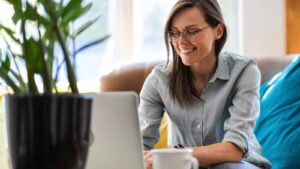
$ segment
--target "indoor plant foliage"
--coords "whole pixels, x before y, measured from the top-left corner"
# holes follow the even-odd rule
[[[100,17],[96,17],[77,28],[73,26],[78,19],[89,11],[91,4],[84,4],[82,0],[12,0],[4,0],[12,6],[14,10],[14,14],[12,18],[15,27],[13,28],[0,24],[0,35],[6,44],[5,49],[1,46],[0,55],[0,79],[14,92],[5,96],[5,104],[7,127],[7,135],[8,145],[12,168],[17,169],[30,169],[34,168],[47,169],[84,169],[87,157],[89,144],[92,98],[77,93],[79,93],[76,81],[76,75],[75,71],[76,65],[75,59],[77,54],[91,46],[98,44],[108,38],[108,36],[96,39],[85,45],[77,49],[75,47],[76,38],[90,27]],[[72,94],[58,94],[59,90],[56,84],[60,70],[63,65],[66,67],[69,84]]]
[[[73,93],[79,93],[76,81],[75,70],[75,63],[76,54],[91,46],[98,44],[105,40],[108,36],[96,39],[85,45],[77,49],[74,48],[77,37],[84,32],[97,21],[98,17],[88,21],[76,29],[72,24],[89,11],[92,5],[91,3],[84,5],[83,0],[71,0],[67,1],[43,0],[26,1],[22,0],[4,0],[13,6],[14,12],[12,19],[14,23],[15,28],[10,28],[0,24],[0,29],[2,37],[6,43],[6,49],[0,52],[1,60],[0,76],[7,85],[12,89],[14,93],[59,93],[56,84],[61,67],[65,65],[70,88]],[[39,91],[36,80],[40,77],[42,79],[43,89]],[[25,67],[27,76],[21,75],[20,67]],[[12,47],[16,48],[16,45],[18,49],[12,49]]]

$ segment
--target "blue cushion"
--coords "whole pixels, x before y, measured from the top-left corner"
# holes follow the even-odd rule
[[[256,126],[254,131],[263,149],[263,154],[267,159],[271,161],[273,169],[300,169],[300,57],[297,57],[281,74],[276,76],[269,82],[263,85],[260,90],[261,102],[261,114],[257,121]]]

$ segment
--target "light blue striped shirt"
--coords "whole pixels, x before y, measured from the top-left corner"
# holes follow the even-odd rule
[[[147,78],[140,94],[140,100],[139,113],[142,137],[145,149],[152,149],[154,144],[159,140],[159,128],[165,109],[169,117],[168,130],[168,145],[172,147],[179,144],[189,147],[208,145],[215,143],[226,142],[231,142],[237,145],[244,153],[244,160],[261,167],[270,168],[270,163],[261,154],[261,148],[253,132],[254,125],[259,114],[259,91],[261,75],[255,62],[251,59],[227,52],[221,53],[218,57],[218,63],[216,71],[205,88],[204,88],[200,97],[194,97],[194,101],[192,105],[187,108],[180,105],[171,95],[168,84],[170,77],[170,71],[162,65],[156,67]]]

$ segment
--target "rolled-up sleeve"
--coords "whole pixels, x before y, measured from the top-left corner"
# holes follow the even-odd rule
[[[141,132],[143,140],[144,148],[146,150],[152,149],[154,144],[158,141],[160,136],[159,133],[159,127],[163,116],[164,108],[158,89],[158,80],[155,74],[155,70],[153,70],[150,75],[149,75],[145,81],[142,89],[140,95],[139,116]]]
[[[259,114],[259,95],[258,93],[260,84],[260,80],[261,76],[259,71],[256,65],[251,61],[244,69],[240,75],[237,81],[236,89],[236,93],[232,101],[232,105],[229,108],[230,117],[225,120],[224,126],[225,134],[222,142],[229,142],[233,143],[240,148],[243,152],[246,157],[248,153],[248,138],[250,138],[253,133],[253,129],[257,118]]]

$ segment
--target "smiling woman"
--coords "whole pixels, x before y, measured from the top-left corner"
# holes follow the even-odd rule
[[[197,158],[201,167],[207,167],[217,169],[222,168],[231,169],[235,168],[248,169],[270,168],[270,163],[261,155],[260,146],[253,133],[253,129],[259,110],[258,90],[260,82],[260,73],[254,60],[231,52],[221,52],[227,38],[227,28],[219,5],[217,0],[179,0],[173,7],[166,22],[164,31],[165,45],[170,58],[166,64],[156,66],[146,79],[140,94],[140,101],[139,110],[141,131],[145,150],[150,150],[160,137],[158,128],[165,111],[168,115],[170,124],[168,140],[168,146],[173,147],[179,144],[193,149],[193,156]],[[146,154],[145,158],[148,167],[152,165],[151,155]]]

